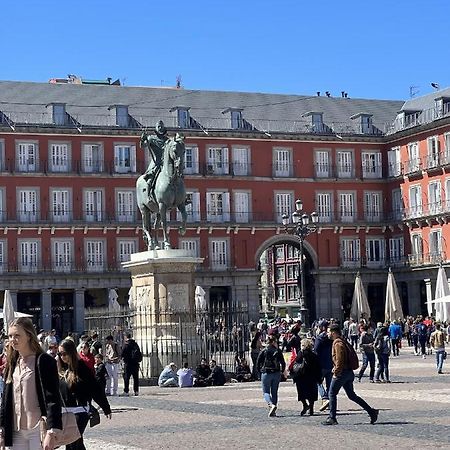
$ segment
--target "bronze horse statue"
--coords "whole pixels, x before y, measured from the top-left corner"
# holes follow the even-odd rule
[[[187,216],[186,209],[186,195],[183,172],[184,166],[184,154],[185,150],[183,138],[178,136],[166,140],[163,147],[162,163],[160,168],[156,173],[154,182],[150,187],[144,173],[137,179],[136,190],[137,204],[142,216],[143,237],[149,250],[171,248],[167,230],[167,211],[177,208],[181,212],[182,223],[179,229],[180,234],[184,234]],[[152,158],[155,158],[147,141],[148,133],[144,131],[141,137],[141,146],[148,148]],[[161,247],[158,241],[158,229],[162,224],[163,240]],[[152,215],[156,216],[152,228]]]

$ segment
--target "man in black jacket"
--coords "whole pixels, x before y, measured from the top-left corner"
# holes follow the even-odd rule
[[[314,345],[314,351],[317,355],[319,359],[322,372],[322,376],[324,379],[326,388],[323,387],[323,382],[318,385],[320,395],[322,399],[322,404],[319,411],[323,411],[329,407],[329,391],[332,379],[332,370],[333,366],[332,357],[332,343],[327,334],[327,328],[329,324],[325,319],[319,323],[319,330],[320,332],[316,338]]]
[[[125,337],[125,343],[122,352],[121,356],[124,362],[124,391],[123,395],[128,397],[129,393],[129,386],[130,378],[133,377],[133,385],[134,395],[137,396],[139,392],[139,365],[142,360],[142,354],[138,344],[132,339],[132,335],[128,332]]]

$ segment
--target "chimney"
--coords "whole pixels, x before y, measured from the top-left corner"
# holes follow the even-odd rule
[[[319,91],[317,91],[317,96],[320,96],[321,94],[321,92]]]

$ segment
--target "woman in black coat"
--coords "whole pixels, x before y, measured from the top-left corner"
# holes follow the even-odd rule
[[[292,373],[292,377],[297,389],[298,397],[298,401],[302,401],[303,407],[301,414],[303,416],[309,411],[309,415],[314,415],[314,403],[318,398],[318,388],[317,384],[321,382],[322,376],[320,364],[318,357],[313,351],[312,341],[308,339],[303,339],[301,342],[301,350],[297,355],[295,362],[300,364],[300,368],[296,373]]]

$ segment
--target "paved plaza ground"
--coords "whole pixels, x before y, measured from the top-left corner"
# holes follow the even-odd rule
[[[372,449],[387,448],[406,449],[421,448],[450,449],[450,364],[444,365],[444,375],[436,374],[434,354],[424,359],[412,355],[411,349],[403,349],[400,358],[390,358],[391,384],[370,384],[366,376],[361,383],[355,382],[355,390],[374,407],[381,409],[377,425],[370,425],[367,414],[347,399],[343,391],[338,398],[338,426],[325,427],[320,424],[328,414],[318,413],[312,417],[301,417],[295,387],[290,380],[281,384],[278,417],[268,419],[267,406],[263,401],[259,383],[232,384],[221,387],[197,388],[173,388],[143,387],[139,397],[110,397],[113,410],[113,418],[86,432],[86,447],[90,450],[120,450],[185,448],[190,449],[273,449],[306,447],[310,449]]]

